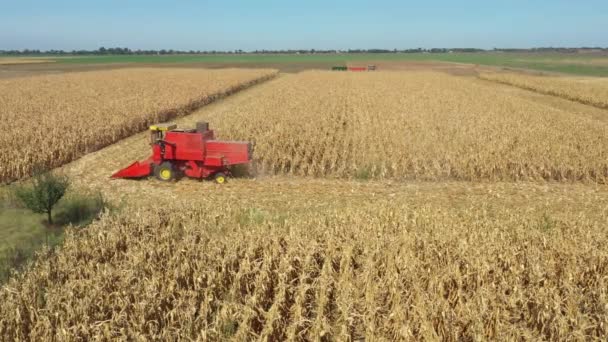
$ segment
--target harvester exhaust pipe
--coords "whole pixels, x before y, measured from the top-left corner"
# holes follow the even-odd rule
[[[207,122],[197,122],[196,125],[196,132],[199,133],[204,133],[209,130],[209,123]]]

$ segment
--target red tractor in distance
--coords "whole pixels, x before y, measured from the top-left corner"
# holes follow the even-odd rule
[[[140,178],[152,175],[162,181],[171,181],[183,175],[193,178],[201,179],[213,177],[217,183],[223,184],[230,173],[229,166],[249,163],[252,158],[252,144],[247,142],[221,141],[214,139],[214,133],[206,122],[198,122],[195,129],[177,129],[176,124],[161,124],[150,126],[151,136],[152,156],[143,161],[136,162],[112,175],[111,178]]]

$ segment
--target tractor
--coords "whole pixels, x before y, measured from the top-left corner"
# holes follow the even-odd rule
[[[207,122],[198,122],[195,129],[178,129],[176,124],[159,124],[150,126],[152,154],[149,158],[143,161],[137,161],[125,168],[113,174],[111,178],[141,178],[153,175],[161,181],[172,181],[184,175],[188,177],[199,179],[207,179],[212,178],[219,184],[225,183],[230,174],[230,166],[249,163],[252,159],[252,144],[248,142],[225,141],[215,140],[214,133]]]

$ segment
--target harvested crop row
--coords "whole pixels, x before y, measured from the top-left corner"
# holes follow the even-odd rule
[[[602,78],[586,78],[536,76],[519,74],[501,73],[485,73],[478,76],[482,79],[510,85],[544,94],[556,96],[601,108],[608,109],[608,79]]]
[[[381,72],[364,74],[320,72],[310,72],[283,77],[254,90],[258,96],[244,98],[209,114],[207,118],[222,138],[254,141],[257,172],[322,177],[413,179],[436,180],[445,179],[472,180],[533,180],[606,182],[608,178],[608,126],[603,123],[538,103],[505,91],[505,87],[484,82],[435,73]]]
[[[101,148],[142,130],[152,122],[163,121],[185,114],[213,100],[275,75],[274,70],[255,70],[229,69],[225,70],[177,69],[126,69],[0,80],[0,117],[4,126],[0,141],[0,183],[30,175],[35,167],[52,168],[71,161],[87,153]]]
[[[413,196],[354,202],[321,210],[275,213],[246,207],[226,200],[221,207],[188,201],[160,204],[156,207],[125,211],[125,216],[107,217],[84,230],[70,234],[59,253],[44,255],[26,274],[16,277],[0,291],[0,338],[4,340],[106,340],[110,339],[197,340],[391,340],[554,340],[593,339],[604,340],[608,335],[608,255],[605,225],[577,215],[556,219],[551,214],[527,215],[482,203],[460,209],[412,203]],[[595,203],[595,211],[607,210]]]

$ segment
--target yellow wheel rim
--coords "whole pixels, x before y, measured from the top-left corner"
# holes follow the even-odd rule
[[[220,184],[223,184],[225,182],[225,178],[224,176],[220,176],[216,178],[216,182]]]
[[[160,171],[160,177],[164,180],[169,180],[171,177],[171,170],[167,169],[164,169]]]

